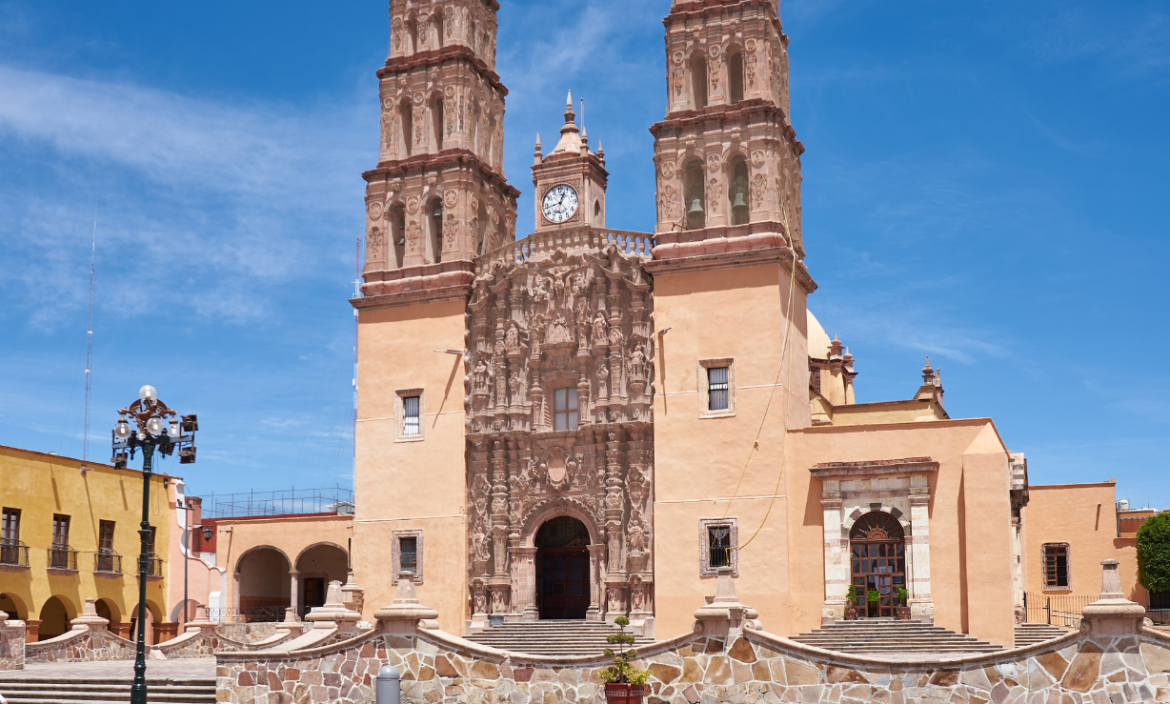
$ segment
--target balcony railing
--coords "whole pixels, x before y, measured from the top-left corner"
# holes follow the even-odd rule
[[[163,560],[153,555],[148,555],[146,559],[147,561],[147,577],[162,577],[163,575],[162,568]]]
[[[77,571],[77,551],[67,545],[57,544],[53,544],[48,550],[48,565],[50,569]]]
[[[94,555],[94,573],[122,574],[122,556],[112,551],[100,551]]]
[[[28,547],[19,541],[15,540],[0,540],[0,565],[18,566],[27,568],[29,566],[28,561]]]

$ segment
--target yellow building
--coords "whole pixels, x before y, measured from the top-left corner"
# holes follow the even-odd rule
[[[128,636],[138,601],[137,563],[140,547],[138,531],[142,512],[142,475],[139,470],[115,470],[111,465],[88,462],[82,473],[82,460],[0,446],[0,507],[2,514],[0,541],[0,610],[29,623],[29,641],[47,639],[69,630],[68,621],[80,615],[85,599],[96,598],[99,613],[111,621],[111,630]],[[150,521],[155,530],[154,541],[160,555],[167,555],[172,524],[167,475],[155,474],[150,483]],[[170,626],[163,624],[166,604],[165,563],[160,557],[152,560],[147,592],[151,642],[169,634]]]

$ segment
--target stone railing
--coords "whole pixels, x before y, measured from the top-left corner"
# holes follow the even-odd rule
[[[23,669],[25,661],[25,650],[26,628],[24,622],[16,619],[9,619],[5,612],[0,611],[0,671]]]
[[[652,234],[639,232],[584,226],[574,228],[536,233],[510,243],[476,259],[476,271],[477,275],[489,270],[495,262],[518,263],[543,255],[550,255],[558,249],[570,254],[585,250],[597,251],[613,243],[623,254],[647,259],[651,257],[655,241]]]
[[[1014,702],[1170,702],[1170,636],[1142,626],[1141,607],[1120,597],[1110,581],[1116,581],[1116,563],[1106,566],[1101,599],[1085,609],[1083,628],[1060,638],[1024,648],[961,656],[929,656],[919,661],[842,654],[804,645],[762,630],[753,609],[738,602],[730,574],[720,575],[717,596],[696,612],[695,631],[639,649],[638,667],[648,670],[652,692],[647,704],[714,702],[816,702],[846,704],[875,701],[909,704]],[[396,602],[377,613],[377,628],[339,640],[320,639],[303,649],[291,647],[258,652],[217,653],[219,701],[240,704],[266,704],[272,701],[357,703],[373,701],[373,679],[384,664],[396,666],[402,675],[402,702],[506,702],[538,704],[549,701],[587,703],[603,700],[598,668],[608,663],[604,656],[563,657],[530,655],[486,647],[440,631],[435,623],[437,613],[419,604],[409,580],[402,580]],[[338,610],[335,618],[351,618]]]

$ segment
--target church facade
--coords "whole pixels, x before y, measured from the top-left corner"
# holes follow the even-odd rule
[[[1020,511],[1028,499],[1026,460],[1006,448],[990,418],[951,419],[944,409],[941,379],[928,363],[910,399],[856,404],[854,359],[839,341],[828,337],[806,305],[817,286],[807,265],[801,221],[801,153],[788,109],[788,45],[774,0],[675,1],[666,17],[666,115],[654,126],[657,227],[640,234],[606,226],[606,159],[577,127],[570,98],[558,141],[546,154],[538,138],[532,168],[536,231],[515,239],[516,190],[502,174],[504,88],[495,62],[496,0],[391,0],[391,54],[378,73],[382,111],[380,161],[366,174],[366,257],[359,311],[359,378],[352,560],[369,612],[391,601],[397,580],[409,579],[449,632],[474,632],[500,621],[628,618],[643,632],[663,639],[690,630],[693,611],[723,569],[736,575],[739,595],[776,634],[806,631],[845,616],[849,585],[857,587],[861,617],[894,617],[904,588],[911,616],[997,643],[1010,644],[1024,589]]]

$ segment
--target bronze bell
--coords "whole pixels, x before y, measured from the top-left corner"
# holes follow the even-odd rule
[[[693,215],[702,215],[704,211],[701,200],[697,198],[692,201],[692,204],[688,212],[688,216]]]
[[[748,208],[744,192],[741,190],[736,192],[734,201],[732,205],[733,208]]]

